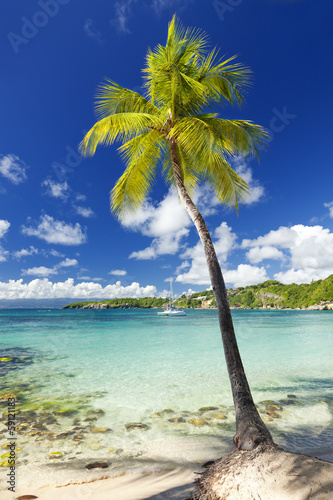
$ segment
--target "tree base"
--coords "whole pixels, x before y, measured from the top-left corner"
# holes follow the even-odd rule
[[[291,453],[280,449],[275,445],[267,444],[258,446],[254,451],[241,451],[235,450],[217,461],[206,470],[196,482],[197,483],[192,500],[306,500],[310,499],[321,500],[333,499],[333,463],[324,461],[304,455]]]

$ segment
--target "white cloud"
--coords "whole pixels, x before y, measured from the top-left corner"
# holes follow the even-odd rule
[[[54,249],[51,249],[48,253],[52,256],[62,258],[64,257],[64,254],[61,253]]]
[[[48,243],[52,244],[73,245],[79,245],[86,242],[86,235],[83,231],[79,223],[74,224],[76,225],[67,224],[63,221],[59,221],[46,214],[40,217],[40,221],[36,227],[28,226],[22,226],[22,233],[29,236],[35,236],[40,239],[44,240]]]
[[[10,226],[10,223],[6,220],[1,220],[0,218],[0,238],[2,238],[7,232]],[[0,244],[0,262],[5,262],[9,253],[10,252],[6,251]]]
[[[157,258],[157,256],[167,254],[171,255],[175,255],[179,250],[181,244],[181,240],[188,235],[189,232],[190,231],[184,228],[179,230],[173,234],[168,234],[153,240],[150,246],[143,250],[139,251],[135,251],[130,254],[129,258],[134,258],[140,260],[149,260]]]
[[[32,246],[30,246],[29,249],[22,249],[19,251],[14,251],[12,255],[17,259],[19,260],[20,259],[23,257],[25,257],[38,254],[38,249]]]
[[[168,9],[173,9],[177,8],[177,13],[180,10],[184,9],[191,0],[152,0],[151,5],[157,14],[160,14],[163,10]]]
[[[89,218],[94,216],[95,215],[92,209],[89,207],[76,206],[74,207],[75,209],[77,214],[82,216],[86,218]]]
[[[115,269],[117,270],[112,270],[107,274],[118,276],[123,276],[127,275],[127,272],[125,270],[121,270]]]
[[[276,246],[280,248],[285,249],[289,248],[294,245],[297,239],[297,233],[293,227],[290,228],[281,226],[278,230],[272,230],[265,235],[252,240],[248,239],[244,239],[241,244],[242,248],[247,248],[261,246]]]
[[[124,217],[121,222],[124,227],[143,233],[141,234],[154,238],[150,246],[142,250],[132,252],[130,258],[145,260],[155,259],[158,255],[170,254],[174,255],[179,251],[182,241],[189,233],[187,227],[192,224],[191,220],[180,202],[177,194],[174,190],[170,190],[163,200],[155,207],[151,204],[147,203],[133,216]]]
[[[0,238],[1,238],[5,235],[8,230],[10,226],[10,223],[6,220],[1,220],[0,218]]]
[[[275,247],[271,246],[266,246],[262,247],[258,246],[250,249],[246,254],[247,259],[252,263],[250,264],[256,264],[266,259],[281,260],[285,259],[284,253],[279,250]]]
[[[289,228],[285,227],[281,227],[277,230],[273,230],[265,235],[253,240],[245,239],[242,243],[242,248],[251,248],[247,255],[251,263],[257,263],[265,258],[280,258],[287,262],[289,269],[276,273],[274,278],[284,283],[303,283],[310,282],[314,279],[323,279],[333,273],[333,233],[319,225],[311,226],[306,226],[299,224]]]
[[[103,43],[103,37],[101,32],[95,28],[95,23],[92,19],[88,18],[85,22],[84,26],[83,27],[84,31],[88,37],[101,44]]]
[[[66,258],[65,260],[60,262],[57,266],[58,267],[67,267],[74,266],[78,265],[78,261],[76,259],[72,259]]]
[[[132,252],[129,257],[141,260],[146,260],[155,259],[161,255],[174,255],[184,246],[186,237],[189,235],[190,228],[194,227],[193,223],[179,199],[178,194],[175,189],[170,189],[162,201],[156,206],[148,202],[134,215],[122,217],[121,223],[125,227],[138,232],[153,239],[150,245],[144,249]],[[206,217],[217,213],[217,208],[220,204],[212,190],[205,185],[201,185],[196,191],[193,199],[203,216]],[[220,241],[220,236],[216,234],[217,241]]]
[[[133,251],[129,256],[130,260],[132,258],[139,260],[152,260],[157,258],[157,254],[155,249],[151,246],[139,251]]]
[[[191,265],[189,261],[185,260],[178,266],[175,272],[176,274],[180,274],[182,270],[183,271],[191,267]]]
[[[185,273],[177,275],[176,282],[195,284],[198,285],[205,285],[210,284],[210,279],[203,247],[200,239],[194,247],[186,249],[181,258],[190,260],[190,269]],[[217,256],[220,262],[221,263],[225,263],[231,250],[235,247],[236,236],[226,222],[222,222],[220,226],[213,232],[212,237]]]
[[[243,264],[239,264],[236,270],[228,270],[223,273],[224,277],[225,283],[231,285],[233,288],[241,286],[243,287],[260,283],[265,281],[269,279],[267,275],[265,267],[260,267]]]
[[[90,299],[100,299],[125,298],[129,297],[138,298],[157,295],[155,286],[149,285],[145,287],[141,287],[139,283],[135,282],[127,286],[123,286],[119,280],[115,284],[102,287],[99,283],[85,282],[74,285],[74,280],[70,278],[63,282],[57,282],[53,283],[46,278],[42,279],[37,278],[28,283],[23,283],[23,279],[17,280],[11,280],[7,282],[0,282],[0,299],[38,299],[47,298]]]
[[[49,268],[42,266],[38,267],[35,267],[27,269],[22,269],[22,275],[32,276],[47,277],[51,275],[55,275],[59,273],[58,272],[55,267],[53,268]]]
[[[305,269],[296,269],[292,268],[284,272],[282,271],[274,275],[274,279],[275,279],[282,283],[286,284],[290,284],[294,283],[296,284],[309,283],[313,281],[317,281],[318,280],[327,278],[331,274],[333,274],[333,267],[330,271],[324,270],[307,268]]]
[[[135,0],[122,0],[120,1],[116,1],[114,4],[115,13],[115,17],[111,20],[111,24],[116,27],[119,32],[126,33],[130,33],[128,26],[128,19],[132,12],[131,5],[137,1]]]
[[[246,165],[245,160],[242,158],[236,160],[235,170],[241,178],[242,178],[246,181],[250,189],[250,193],[248,197],[245,198],[242,202],[242,204],[250,205],[255,203],[262,199],[264,195],[264,187],[260,185],[259,181],[254,179],[252,171],[250,167]]]
[[[7,251],[0,245],[0,262],[5,262],[7,259],[8,254],[9,256],[9,252]]]
[[[324,206],[328,208],[329,208],[329,217],[332,218],[333,218],[333,202],[329,202],[331,203],[325,203]]]
[[[0,174],[2,175],[14,184],[17,185],[27,180],[27,176],[26,171],[27,167],[24,162],[14,155],[10,154],[5,156],[0,154]]]
[[[69,195],[70,189],[69,185],[68,185],[67,181],[66,181],[62,183],[54,181],[51,179],[45,179],[42,183],[41,185],[46,188],[45,194],[51,197],[65,201],[66,201]]]
[[[79,193],[78,192],[75,196],[77,201],[86,201],[87,197],[86,195]]]

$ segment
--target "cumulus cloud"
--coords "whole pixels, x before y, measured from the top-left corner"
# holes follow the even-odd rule
[[[250,249],[246,254],[247,259],[253,264],[259,263],[266,259],[281,260],[285,259],[283,252],[272,246],[266,246],[262,247],[258,246],[260,247],[255,247]]]
[[[149,260],[157,258],[158,256],[167,254],[171,255],[175,255],[178,251],[180,247],[182,239],[188,235],[189,230],[183,227],[174,233],[168,234],[154,239],[150,246],[140,251],[135,251],[130,254],[129,258],[134,258],[138,260]]]
[[[10,225],[9,221],[5,220],[0,220],[0,238],[2,238],[7,232],[10,226]]]
[[[241,286],[243,287],[260,283],[265,281],[269,279],[267,275],[266,268],[262,267],[253,266],[245,264],[239,264],[236,270],[228,270],[224,272],[225,283],[228,284],[234,288]]]
[[[14,251],[12,255],[14,255],[12,256],[18,260],[19,260],[24,257],[25,257],[38,254],[38,249],[33,246],[31,246],[27,249],[22,249],[18,251]]]
[[[66,180],[64,183],[54,181],[51,179],[46,179],[42,182],[41,186],[45,188],[45,194],[48,196],[65,201],[67,200],[70,192],[70,188]]]
[[[127,275],[127,272],[125,270],[121,270],[115,269],[116,270],[111,270],[108,274],[116,276],[123,276]]]
[[[77,214],[83,216],[81,217],[89,218],[93,217],[95,215],[92,209],[89,207],[76,206],[74,207],[75,209]]]
[[[129,297],[138,298],[157,295],[155,286],[149,285],[142,288],[139,283],[135,282],[127,286],[123,286],[119,280],[115,284],[102,287],[99,283],[85,282],[74,285],[74,279],[70,278],[63,282],[58,282],[52,283],[48,278],[38,278],[24,284],[23,279],[15,280],[10,280],[7,282],[0,282],[0,299],[49,299],[60,298],[83,299],[100,299],[125,298]]]
[[[76,259],[72,259],[66,258],[66,259],[60,262],[51,268],[45,267],[43,266],[30,268],[28,269],[22,269],[22,275],[25,276],[30,276],[47,277],[51,275],[57,275],[58,273],[58,269],[61,268],[66,268],[78,265],[78,261]]]
[[[246,239],[242,241],[242,247],[252,249],[246,254],[251,263],[257,263],[266,258],[274,258],[283,260],[288,269],[275,274],[274,278],[284,283],[303,283],[310,282],[315,279],[323,279],[333,273],[333,233],[319,225],[309,226],[300,224],[289,227],[281,227],[277,230],[273,230],[265,235],[252,240]]]
[[[46,214],[40,217],[40,222],[32,226],[22,226],[22,233],[29,236],[35,236],[40,239],[44,240],[48,243],[52,244],[73,245],[79,245],[86,242],[86,235],[79,223],[73,224],[68,224],[63,221],[56,220],[51,216]]]
[[[22,275],[32,276],[47,277],[51,275],[55,275],[59,273],[58,272],[55,267],[51,268],[41,266],[39,267],[35,267],[27,269],[22,269]]]
[[[194,247],[186,249],[181,256],[182,259],[186,259],[186,264],[189,268],[187,272],[178,275],[176,279],[177,282],[194,284],[199,285],[205,285],[210,284],[210,279],[203,247],[200,239]],[[235,248],[236,236],[226,222],[222,222],[220,226],[216,228],[212,235],[212,239],[214,244],[217,256],[221,264],[225,263],[232,249]]]
[[[72,259],[66,258],[65,260],[60,262],[57,266],[58,267],[69,267],[78,265],[78,261],[76,259]]]
[[[173,190],[170,190],[163,200],[157,206],[147,203],[133,216],[124,217],[121,222],[123,226],[132,230],[140,232],[146,236],[152,237],[153,240],[150,246],[142,250],[132,252],[130,258],[145,260],[155,259],[160,255],[170,254],[173,255],[178,252],[183,240],[189,233],[187,227],[192,224],[190,219],[185,210],[179,201],[177,193]]]
[[[0,174],[14,184],[17,185],[27,180],[27,176],[26,171],[27,167],[24,162],[14,155],[10,154],[8,155],[0,155]]]

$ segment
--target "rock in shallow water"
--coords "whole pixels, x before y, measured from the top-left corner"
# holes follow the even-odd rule
[[[207,422],[204,420],[198,419],[192,418],[194,419],[189,419],[188,422],[189,423],[193,425],[198,426],[207,425]]]
[[[95,427],[97,428],[92,428],[91,431],[93,433],[100,433],[111,432],[111,429],[107,428],[99,428]]]
[[[187,421],[182,417],[174,417],[167,420],[170,422],[173,423],[183,423]]]
[[[89,464],[85,466],[87,469],[102,468],[108,468],[110,464],[109,464],[105,462],[95,462],[90,464]]]
[[[219,408],[218,407],[210,406],[206,406],[208,407],[203,407],[199,409],[200,412],[211,411],[215,410],[219,410]]]
[[[125,424],[126,429],[128,430],[132,430],[139,429],[144,430],[148,429],[148,425],[142,423],[138,423],[134,422],[133,423]]]

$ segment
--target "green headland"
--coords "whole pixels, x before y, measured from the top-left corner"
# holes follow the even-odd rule
[[[274,280],[269,280],[260,284],[232,289],[228,289],[228,298],[231,307],[239,309],[308,309],[333,310],[333,275],[323,280],[314,281],[309,284],[292,284],[286,285]],[[122,298],[98,301],[91,301],[72,303],[65,306],[64,309],[90,309],[135,308],[163,308],[165,302],[164,298],[145,297],[140,299],[130,298]],[[176,307],[201,309],[216,308],[216,303],[212,289],[200,292],[194,293],[189,296],[183,295],[174,301]]]

